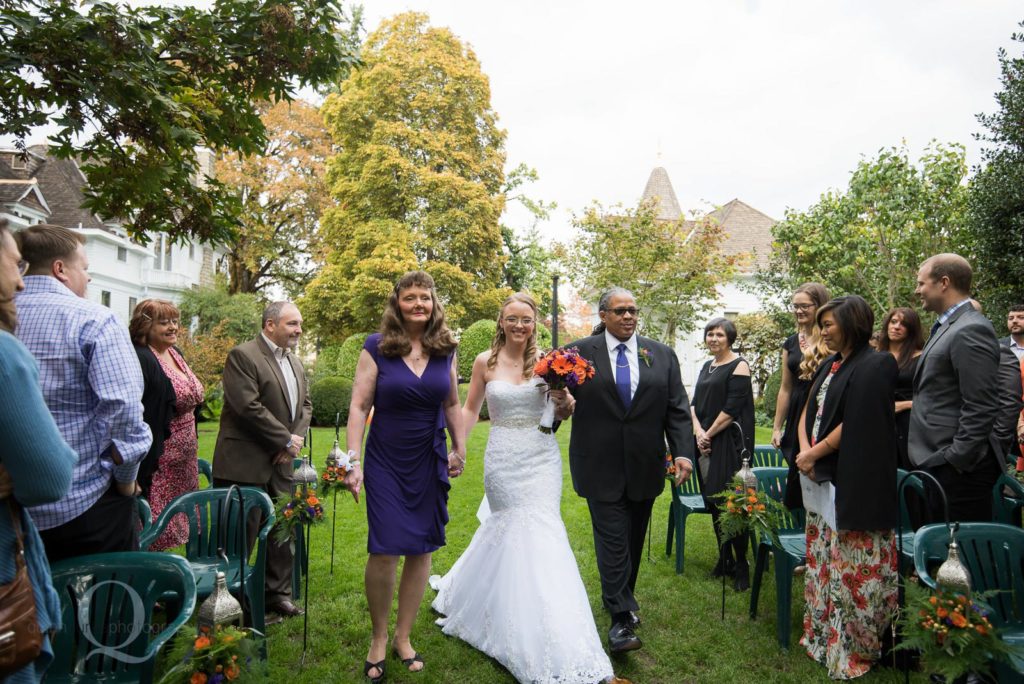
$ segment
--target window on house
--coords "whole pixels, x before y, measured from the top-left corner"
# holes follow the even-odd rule
[[[172,271],[172,248],[173,244],[171,240],[164,238],[164,270],[168,271]]]
[[[16,153],[11,155],[11,159],[10,164],[12,169],[24,170],[27,167],[26,160],[19,154]]]
[[[117,257],[118,261],[127,262],[127,251],[126,247],[120,246],[117,249]]]
[[[135,309],[137,305],[138,301],[136,297],[129,297],[128,315],[129,319],[133,316]]]
[[[189,258],[194,260],[195,256],[195,247],[194,243],[190,243],[189,246]]]
[[[101,304],[109,308],[111,305],[111,293],[108,291],[101,291]]]
[[[154,260],[153,267],[156,270],[161,270],[161,259],[163,246],[163,235],[156,237],[153,241]]]

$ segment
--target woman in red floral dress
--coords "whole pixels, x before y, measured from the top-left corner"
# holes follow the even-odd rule
[[[155,517],[159,515],[169,502],[184,493],[198,488],[197,436],[194,411],[204,397],[204,388],[175,346],[179,327],[179,312],[172,302],[151,299],[142,301],[136,308],[130,326],[130,331],[142,364],[146,387],[143,402],[147,413],[160,416],[149,425],[154,435],[154,448],[158,440],[158,432],[163,436],[162,453],[155,447],[140,468],[140,481]],[[188,540],[187,518],[182,514],[175,517],[150,549],[155,551],[177,547]],[[167,404],[172,401],[174,410],[167,411]],[[174,393],[166,392],[168,380]]]

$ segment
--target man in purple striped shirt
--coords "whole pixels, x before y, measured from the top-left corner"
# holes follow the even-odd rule
[[[41,534],[50,562],[88,553],[136,550],[135,504],[137,470],[152,441],[151,432],[143,420],[141,370],[127,331],[110,309],[84,299],[90,278],[83,236],[59,226],[34,225],[16,234],[23,259],[29,263],[24,290],[15,298],[19,323],[17,336],[38,360],[43,397],[66,442],[79,454],[68,496],[57,502],[28,509]]]

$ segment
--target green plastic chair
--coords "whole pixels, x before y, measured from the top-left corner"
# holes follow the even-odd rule
[[[1014,526],[1019,526],[1021,522],[1021,510],[1024,505],[1024,485],[1015,478],[1003,473],[1000,477],[993,488],[993,521]]]
[[[788,467],[788,464],[781,450],[775,448],[770,445],[755,445],[752,458],[751,467]]]
[[[152,682],[154,661],[158,651],[191,617],[196,605],[196,583],[188,562],[179,556],[144,552],[121,552],[80,556],[55,563],[51,570],[53,584],[60,598],[62,629],[56,635],[53,645],[55,657],[46,674],[46,682],[106,682]],[[179,609],[174,619],[153,618],[153,606],[168,593],[180,597]]]
[[[956,535],[960,551],[960,558],[970,574],[972,590],[979,592],[995,592],[984,601],[992,610],[989,617],[995,627],[1002,629],[1002,639],[1018,649],[1018,653],[1024,652],[1024,530],[1014,526],[997,523],[970,522],[960,524]],[[948,554],[949,532],[945,524],[925,525],[917,531],[914,560],[916,570],[921,582],[934,589],[938,585],[930,573]],[[1012,668],[1001,664],[995,668],[998,682],[1019,681],[1024,671],[1024,657],[1014,655]]]
[[[685,558],[686,520],[691,513],[710,514],[705,504],[697,474],[692,472],[690,477],[680,486],[672,485],[672,494],[668,516],[668,525],[666,543],[666,556],[671,556],[674,537],[676,550],[675,561],[675,569],[677,574],[683,573]]]
[[[751,588],[750,609],[750,619],[756,619],[763,572],[766,568],[770,551],[774,558],[776,594],[776,628],[778,642],[783,649],[788,649],[790,644],[792,592],[793,574],[796,567],[806,563],[805,513],[801,508],[788,513],[778,529],[779,544],[775,544],[770,538],[759,539]],[[766,491],[773,500],[783,501],[789,468],[753,468],[760,490]]]
[[[141,523],[141,527],[139,532],[140,538],[148,533],[152,526],[152,512],[147,500],[140,496],[136,498],[136,507]]]
[[[259,508],[265,520],[258,532],[255,557],[251,562],[243,532],[238,500],[233,496],[228,505],[225,518],[224,503],[228,488],[212,488],[185,493],[170,502],[157,519],[147,535],[140,537],[140,547],[147,550],[164,531],[174,516],[184,513],[188,520],[189,537],[185,547],[185,556],[195,576],[196,590],[200,601],[213,593],[217,571],[224,571],[228,588],[237,598],[239,593],[241,559],[245,559],[245,584],[253,627],[261,633],[265,633],[265,571],[267,548],[267,537],[275,521],[274,507],[269,497],[263,490],[253,487],[242,487],[246,513],[255,508]],[[228,527],[225,550],[227,562],[218,554],[224,524]]]
[[[920,476],[903,469],[897,469],[896,479],[898,490],[900,519],[896,537],[898,546],[900,542],[900,533],[902,529],[902,552],[900,556],[900,573],[907,574],[913,568],[916,533],[912,523],[906,496],[908,490],[917,493],[922,499],[926,500],[926,485]]]
[[[200,458],[198,461],[198,468],[199,474],[205,478],[207,483],[205,488],[209,488],[213,486],[212,464],[208,461]]]

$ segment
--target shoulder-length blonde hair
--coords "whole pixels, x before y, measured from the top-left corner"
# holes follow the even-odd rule
[[[807,348],[803,353],[803,357],[801,361],[799,377],[805,380],[812,378],[823,359],[832,354],[820,336],[820,329],[817,323],[817,311],[832,299],[825,285],[815,282],[807,282],[802,284],[794,290],[793,294],[805,294],[811,299],[815,309],[812,315],[812,322],[810,334],[806,338]]]
[[[383,314],[380,328],[381,338],[378,349],[385,357],[399,357],[407,355],[411,350],[411,343],[405,328],[399,304],[400,291],[416,286],[429,290],[432,302],[431,314],[420,340],[424,352],[432,356],[444,356],[457,349],[457,344],[445,321],[444,309],[436,294],[434,281],[430,275],[423,271],[411,271],[403,275],[395,285]]]
[[[138,303],[133,312],[129,325],[129,333],[134,344],[147,347],[149,334],[155,321],[170,319],[180,319],[179,309],[170,301],[159,299],[147,299]]]
[[[524,292],[518,292],[511,295],[503,301],[498,313],[496,332],[491,344],[489,357],[487,361],[487,368],[493,370],[496,366],[499,352],[505,345],[507,340],[502,325],[505,310],[511,303],[520,303],[525,304],[531,308],[533,314],[534,326],[523,353],[523,368],[522,373],[524,380],[532,377],[537,354],[536,331],[539,324],[537,307],[534,299]]]

